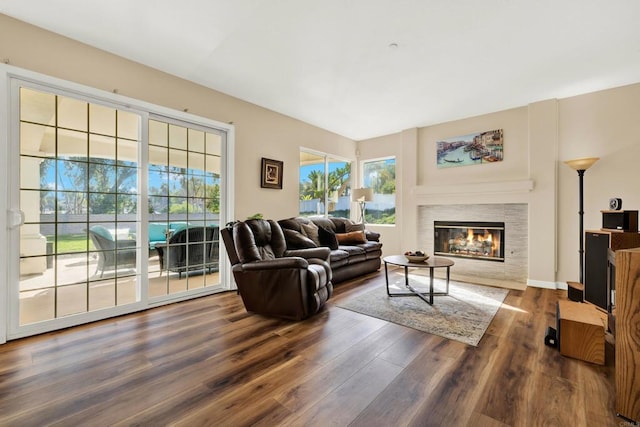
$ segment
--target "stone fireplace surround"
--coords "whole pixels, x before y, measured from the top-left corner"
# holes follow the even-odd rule
[[[433,249],[433,220],[496,221],[504,222],[506,231],[505,242],[505,263],[496,263],[470,259],[454,259],[456,264],[451,268],[451,278],[457,280],[523,290],[531,283],[529,276],[530,257],[529,248],[532,242],[529,233],[531,221],[528,214],[531,204],[537,200],[534,194],[535,183],[532,179],[485,182],[446,183],[440,182],[411,188],[411,204],[414,210],[417,233],[406,237],[407,241],[413,241],[416,249],[423,248],[430,253]],[[496,264],[503,265],[496,268]]]
[[[484,204],[471,204],[418,205],[418,245],[428,253],[432,255],[434,247],[434,221],[496,221],[505,223],[505,263],[487,262],[483,260],[473,259],[454,258],[455,265],[451,270],[451,278],[459,280],[518,289],[525,289],[528,275],[528,205],[524,203],[494,203]]]

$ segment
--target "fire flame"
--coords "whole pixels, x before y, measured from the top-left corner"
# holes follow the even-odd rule
[[[474,234],[473,229],[468,227],[467,232],[467,236],[466,238],[467,244],[471,244],[475,241],[482,242],[486,241],[491,243],[491,254],[495,253],[497,249],[497,244],[493,242],[492,234],[489,230],[485,229],[484,231],[484,235]]]

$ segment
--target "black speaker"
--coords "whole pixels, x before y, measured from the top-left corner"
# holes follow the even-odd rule
[[[568,286],[568,299],[571,301],[580,302],[584,302],[584,285],[580,283],[574,282],[567,282]]]
[[[638,210],[629,211],[631,210],[619,210],[617,211],[602,211],[602,229],[632,232],[638,232]]]

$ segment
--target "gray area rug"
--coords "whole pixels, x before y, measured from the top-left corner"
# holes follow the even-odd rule
[[[436,335],[462,342],[476,347],[508,293],[508,289],[497,288],[454,281],[450,281],[449,296],[434,296],[433,307],[417,297],[388,297],[384,285],[372,290],[352,297],[335,305],[343,308]],[[406,291],[403,275],[390,272],[390,291],[393,293]],[[410,285],[420,291],[428,291],[429,277],[410,273]],[[434,283],[435,291],[445,291],[445,280],[435,278]]]

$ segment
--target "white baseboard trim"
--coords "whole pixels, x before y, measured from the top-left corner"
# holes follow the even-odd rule
[[[533,287],[558,290],[567,290],[567,284],[563,282],[554,282],[542,281],[527,279],[527,285]]]

